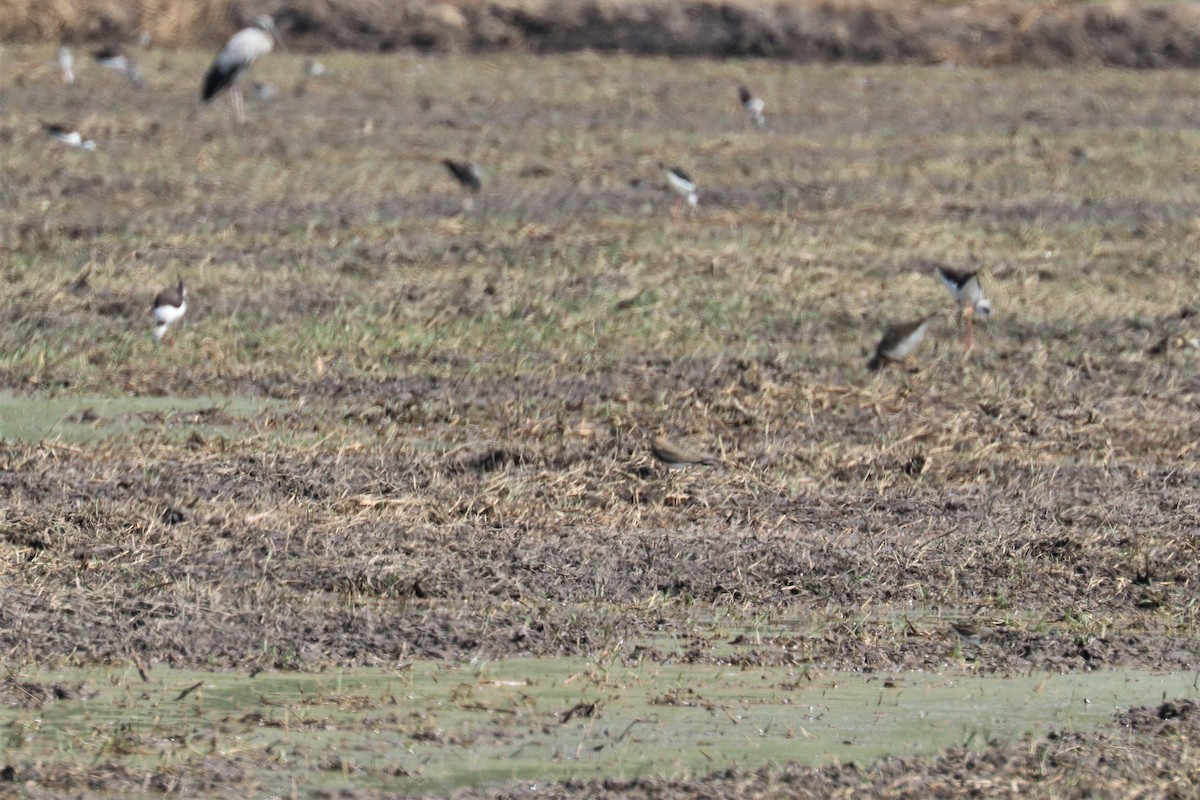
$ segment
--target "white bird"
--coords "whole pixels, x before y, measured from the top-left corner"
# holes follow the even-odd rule
[[[126,55],[116,48],[110,47],[95,51],[91,54],[96,62],[104,67],[115,71],[123,75],[135,86],[140,88],[144,83],[134,62]]]
[[[677,220],[684,200],[691,206],[695,208],[698,204],[698,195],[695,183],[688,174],[678,167],[669,167],[660,162],[659,167],[667,181],[669,188],[678,196],[672,208],[672,217]]]
[[[324,64],[312,58],[307,58],[304,63],[304,75],[307,77],[320,77],[326,75],[327,69]]]
[[[278,37],[278,32],[271,18],[265,15],[259,17],[253,27],[243,29],[232,36],[216,57],[205,77],[201,98],[207,102],[223,89],[230,87],[236,119],[240,124],[245,122],[242,106],[242,94],[238,80],[255,62],[258,58],[271,52]]]
[[[52,138],[69,146],[89,151],[96,151],[96,143],[90,139],[84,139],[80,132],[59,124],[48,124],[43,124],[43,130]]]
[[[155,297],[152,308],[152,313],[155,323],[153,335],[156,342],[161,342],[169,325],[183,317],[187,309],[187,290],[181,279],[176,287],[164,289]]]
[[[58,48],[56,56],[56,61],[59,71],[60,77],[64,84],[73,84],[75,79],[73,71],[74,58],[69,47],[63,45]]]
[[[751,118],[756,127],[761,127],[765,124],[765,119],[763,114],[765,102],[760,98],[756,96],[744,85],[739,85],[738,90],[739,100]]]

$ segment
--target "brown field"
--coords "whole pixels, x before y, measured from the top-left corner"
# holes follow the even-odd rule
[[[387,666],[409,659],[572,655],[856,671],[939,670],[964,661],[979,672],[1194,668],[1197,659],[1198,377],[1197,83],[1188,73],[856,67],[579,56],[444,57],[329,55],[329,76],[303,81],[299,55],[271,56],[254,75],[282,90],[272,102],[247,102],[248,126],[233,127],[225,100],[202,108],[195,97],[208,53],[144,53],[145,91],[85,64],[76,87],[57,86],[45,47],[3,51],[19,82],[0,94],[0,388],[11,415],[48,415],[39,437],[0,428],[0,653],[20,667],[123,662],[230,670]],[[810,778],[784,771],[610,787],[560,785],[560,794],[671,796],[803,789]],[[965,355],[934,262],[980,269],[997,310]],[[863,366],[885,323],[941,311],[915,369],[869,374]],[[179,275],[191,287],[190,312],[158,348],[149,337],[149,298]],[[720,457],[722,467],[664,473],[647,451],[658,429]],[[700,208],[676,225],[656,162],[685,166],[700,183]],[[864,796],[957,796],[901,787],[894,765],[830,776]],[[486,184],[469,209],[437,160],[468,156],[485,166]],[[1090,776],[1128,789],[1164,780],[1134,755]],[[94,155],[46,140],[38,122],[64,119],[99,141]],[[733,97],[739,79],[767,98],[768,127],[752,130]],[[996,745],[990,756],[1023,780],[1046,762],[1017,758],[1032,746]],[[1175,749],[1197,738],[1192,725],[1143,749],[1196,774]],[[961,653],[948,620],[986,624],[987,644]],[[194,410],[144,410],[135,399],[197,399]],[[1084,769],[1058,741],[1067,777]],[[953,754],[920,767],[954,774]],[[70,414],[46,410],[51,402],[79,401]]]
[[[61,0],[8,0],[0,10],[0,42],[131,43],[146,35],[158,46],[181,47],[219,44],[237,26],[267,11],[275,15],[292,48],[301,50],[352,49],[389,52],[409,47],[428,52],[534,52],[544,54],[590,50],[648,55],[695,56],[785,59],[800,62],[832,62],[1055,66],[1104,65],[1135,68],[1200,67],[1200,15],[1194,3],[1003,0],[727,0],[530,0],[425,2],[416,0]]]

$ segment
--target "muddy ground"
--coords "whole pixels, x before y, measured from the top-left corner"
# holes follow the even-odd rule
[[[1185,168],[1194,155],[1197,89],[1186,73],[855,69],[575,56],[555,60],[334,56],[326,80],[303,79],[296,54],[265,61],[254,76],[285,90],[272,102],[248,102],[249,125],[235,128],[224,105],[199,106],[195,94],[207,53],[151,55],[143,94],[95,68],[64,91],[33,49],[8,56],[28,80],[6,89],[0,220],[3,277],[0,388],[34,414],[39,397],[80,397],[81,411],[47,426],[45,441],[5,441],[0,453],[0,654],[22,667],[123,662],[251,670],[393,665],[407,659],[610,653],[626,659],[789,665],[815,670],[1195,668],[1197,555],[1197,194]],[[967,354],[934,264],[979,268],[998,309]],[[682,795],[707,791],[805,791],[810,773],[786,771],[689,782],[560,788],[563,793]],[[885,323],[937,311],[941,316],[913,366],[870,375],[863,366]],[[89,396],[214,397],[210,411],[151,414],[137,435],[117,435],[116,418],[87,410]],[[1072,738],[937,760],[937,775],[970,769],[1031,772],[1043,754],[1078,748]],[[189,314],[156,349],[145,310],[156,291],[181,276],[192,290]],[[905,788],[902,765],[824,772],[830,788],[866,778],[882,796],[938,796],[932,784]],[[716,455],[722,466],[666,472],[647,447],[656,430]],[[700,208],[674,223],[657,161],[685,164],[701,184]],[[41,117],[70,119],[101,142],[96,154],[74,152],[42,137]],[[484,163],[488,182],[469,205],[437,160],[467,156]],[[767,98],[768,127],[754,130],[733,97],[740,79]],[[272,401],[256,416],[228,412],[222,395]],[[981,627],[980,644],[959,642],[950,621]]]

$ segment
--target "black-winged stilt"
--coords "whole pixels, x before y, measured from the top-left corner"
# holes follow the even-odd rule
[[[139,71],[131,58],[115,47],[106,47],[92,53],[94,60],[103,67],[115,71],[124,76],[135,86],[140,88],[143,84]]]
[[[672,218],[677,220],[684,202],[693,207],[698,206],[698,195],[696,185],[690,176],[679,167],[670,167],[660,162],[659,167],[666,179],[669,188],[677,196],[672,208]]]
[[[976,314],[986,317],[992,313],[993,307],[991,303],[984,295],[978,272],[959,271],[939,265],[936,269],[939,276],[953,297],[958,309],[958,325],[962,328],[965,320],[966,338],[966,348],[971,349],[973,342],[973,319]]]
[[[69,85],[74,83],[75,77],[73,72],[74,58],[69,46],[62,45],[57,49],[55,61],[59,72],[60,79],[63,83]]]
[[[483,177],[481,167],[473,162],[457,161],[450,159],[443,159],[441,163],[445,166],[452,176],[465,188],[474,193],[478,193],[482,188]]]
[[[763,114],[765,102],[760,98],[756,96],[743,84],[739,84],[738,89],[738,96],[740,102],[750,117],[756,127],[761,127],[765,124],[765,119]]]
[[[69,146],[89,151],[96,151],[96,143],[90,139],[84,139],[79,131],[60,124],[43,123],[43,130],[52,138]]]

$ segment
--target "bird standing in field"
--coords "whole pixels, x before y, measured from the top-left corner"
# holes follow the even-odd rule
[[[66,145],[88,151],[96,151],[96,143],[90,139],[84,139],[79,131],[60,124],[45,123],[42,128],[50,137]]]
[[[660,162],[659,167],[667,181],[668,187],[677,196],[672,209],[672,218],[677,221],[685,199],[690,207],[696,207],[698,203],[698,196],[696,184],[687,173],[678,167],[669,167]]]
[[[475,162],[456,161],[451,159],[443,159],[441,163],[445,166],[452,176],[465,188],[473,193],[478,193],[482,188],[482,168]]]
[[[58,68],[61,81],[65,84],[69,85],[74,83],[75,77],[73,71],[74,57],[69,47],[62,45],[58,49],[56,53],[56,64]]]
[[[202,100],[207,102],[223,89],[229,87],[238,124],[245,123],[239,79],[258,59],[271,51],[279,36],[273,21],[269,16],[260,16],[253,27],[246,28],[233,35],[216,57],[205,77],[202,89]]]
[[[184,283],[181,279],[175,287],[164,289],[155,297],[152,307],[152,313],[155,323],[153,335],[156,342],[161,342],[169,326],[183,317],[187,309],[187,291]]]
[[[136,65],[131,58],[115,47],[106,47],[92,53],[93,58],[99,65],[112,70],[124,76],[136,87],[141,88],[143,82]]]
[[[654,438],[651,445],[651,451],[654,457],[670,470],[692,465],[716,466],[721,462],[711,455],[687,450],[671,441],[661,434]]]
[[[889,363],[905,363],[922,341],[934,316],[930,315],[917,320],[894,324],[886,328],[883,336],[876,348],[876,352],[867,364],[868,370],[877,371]]]
[[[958,308],[958,324],[961,329],[965,325],[966,346],[969,351],[973,344],[973,319],[976,314],[987,317],[992,313],[993,308],[991,303],[984,295],[978,272],[972,272],[955,270],[939,265],[937,271],[939,276],[953,297]]]
[[[757,127],[762,127],[765,123],[765,119],[763,114],[764,108],[764,103],[762,99],[756,96],[743,84],[739,84],[738,89],[738,96],[740,102],[750,117],[753,123]]]

